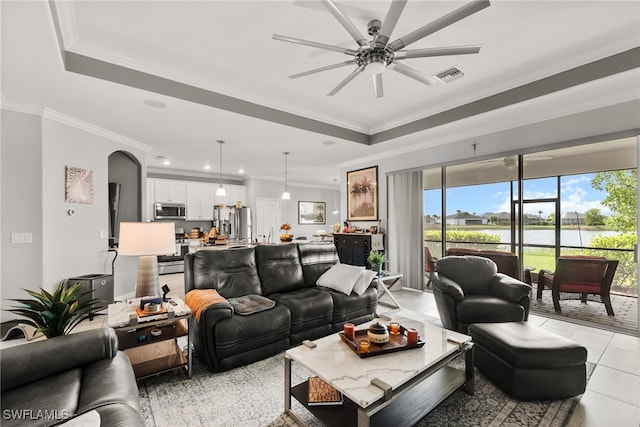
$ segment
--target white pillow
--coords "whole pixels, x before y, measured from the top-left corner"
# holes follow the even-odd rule
[[[336,264],[320,276],[315,285],[329,288],[350,295],[357,281],[365,268],[360,266],[354,266],[346,264]]]
[[[376,271],[368,270],[364,270],[354,285],[353,292],[358,295],[362,295],[366,290],[369,286],[372,281],[377,275]]]

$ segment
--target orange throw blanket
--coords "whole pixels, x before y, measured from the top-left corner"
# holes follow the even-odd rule
[[[225,298],[218,294],[217,290],[211,289],[196,289],[188,292],[185,297],[185,302],[190,308],[194,316],[199,323],[200,317],[204,309],[205,309],[211,305],[219,303],[229,303]]]

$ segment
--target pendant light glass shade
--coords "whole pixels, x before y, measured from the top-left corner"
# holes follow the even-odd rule
[[[225,197],[227,196],[226,191],[222,184],[222,144],[226,143],[225,142],[224,140],[217,140],[218,143],[220,148],[219,165],[220,163],[219,174],[219,185],[216,191],[216,196]]]
[[[285,159],[284,180],[284,191],[281,198],[284,200],[290,200],[291,198],[289,191],[288,193],[287,176],[288,172],[287,163],[287,156],[291,153],[287,152],[284,152]]]

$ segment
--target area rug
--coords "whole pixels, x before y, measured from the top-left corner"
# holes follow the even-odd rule
[[[140,398],[143,418],[147,427],[201,426],[216,427],[266,427],[292,427],[296,424],[284,413],[284,355],[280,354],[267,359],[223,373],[213,373],[208,371],[200,359],[194,358],[192,379],[187,379],[184,373],[176,371],[149,378],[139,383]],[[557,401],[522,402],[511,399],[476,370],[475,395],[471,396],[462,391],[456,392],[415,425],[415,427],[448,426],[545,426],[554,427],[567,426],[571,415],[581,396]],[[313,427],[323,426],[304,407],[292,399],[294,410]],[[304,381],[310,374],[294,362],[292,368],[293,384]],[[596,366],[588,362],[588,378]]]

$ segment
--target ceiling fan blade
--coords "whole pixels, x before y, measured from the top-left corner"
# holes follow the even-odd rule
[[[347,31],[361,47],[368,47],[368,43],[365,37],[364,37],[353,23],[332,0],[320,0],[323,4],[334,16]]]
[[[384,48],[388,42],[391,35],[404,8],[408,0],[393,0],[390,6],[379,33],[375,40],[375,47],[380,48]]]
[[[442,56],[452,55],[475,54],[479,52],[481,48],[480,46],[455,46],[451,47],[429,48],[403,51],[396,52],[395,59],[397,60],[413,58],[418,58]]]
[[[456,22],[465,18],[491,5],[489,0],[475,0],[421,27],[405,36],[402,37],[389,44],[390,48],[395,51],[399,50],[429,35]]]
[[[422,83],[427,85],[431,85],[434,80],[433,78],[413,68],[396,61],[394,61],[386,67],[404,75],[414,79]]]
[[[382,73],[378,73],[373,75],[375,93],[377,98],[380,98],[384,96],[383,91]]]
[[[348,60],[350,61],[345,61],[341,63],[331,65],[318,68],[289,76],[288,77],[292,79],[302,77],[320,72],[329,70],[341,67],[348,65],[352,65],[357,62],[354,60]]]
[[[365,66],[361,66],[355,70],[350,74],[333,89],[327,96],[333,96],[352,80],[360,73],[365,69]]]
[[[347,49],[342,47],[330,45],[325,44],[292,37],[273,34],[272,39],[282,41],[298,44],[329,50],[353,56],[357,55],[357,51],[351,49]]]

